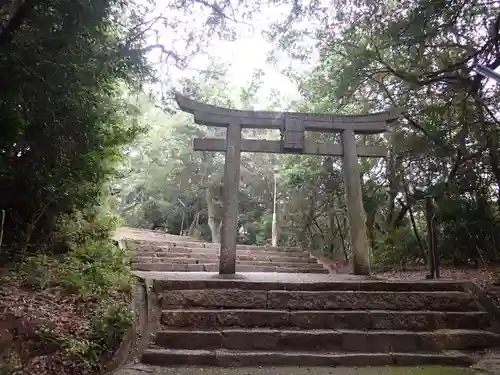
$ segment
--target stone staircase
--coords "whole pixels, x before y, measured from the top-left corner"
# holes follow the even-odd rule
[[[238,247],[237,275],[218,275],[218,246],[172,236],[163,236],[154,232],[149,236],[141,232],[126,244],[134,252],[133,265],[136,273],[148,287],[148,329],[150,342],[142,357],[143,364],[165,366],[184,365],[209,366],[327,366],[444,365],[467,366],[476,362],[483,350],[500,345],[498,326],[483,299],[480,304],[466,282],[448,281],[393,281],[349,275],[331,274],[306,252],[295,248],[270,248],[243,246]]]
[[[465,292],[462,283],[446,282],[334,281],[330,275],[304,275],[298,279],[291,274],[278,274],[269,281],[260,274],[246,274],[243,279],[236,280],[218,279],[207,274],[207,278],[154,280],[153,286],[161,311],[160,323],[148,349],[143,353],[142,360],[145,364],[165,366],[180,365],[247,366],[268,365],[337,366],[412,365],[430,364],[467,366],[476,362],[475,351],[498,345],[500,336],[493,331],[491,318],[469,293]]]
[[[164,239],[158,236],[153,240],[136,239],[127,241],[126,247],[133,250],[132,265],[133,269],[143,271],[172,272],[218,272],[219,266],[219,244],[192,241],[188,238],[171,236]],[[294,247],[273,247],[238,245],[236,269],[237,272],[274,272],[297,273],[319,273],[328,274],[329,270],[322,265],[307,252],[300,248]]]

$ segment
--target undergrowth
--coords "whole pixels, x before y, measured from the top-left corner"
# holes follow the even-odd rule
[[[61,303],[61,315],[65,304],[75,303],[78,307],[67,310],[76,316],[65,317],[65,326],[57,330],[57,308],[47,325],[40,323],[36,329],[37,340],[58,349],[53,353],[57,358],[57,362],[65,363],[72,368],[68,373],[81,374],[101,373],[104,365],[119,345],[124,334],[133,323],[133,314],[130,303],[130,294],[134,286],[134,278],[131,272],[129,261],[124,251],[115,246],[110,238],[110,234],[117,224],[116,217],[99,215],[90,220],[83,215],[79,214],[72,217],[66,217],[59,222],[58,237],[71,249],[67,253],[60,255],[41,254],[27,258],[13,271],[12,280],[16,279],[20,288],[31,292],[37,299],[43,298],[49,300],[52,310],[54,303]],[[16,373],[11,367],[2,366],[0,357],[0,375],[8,369],[9,375]]]

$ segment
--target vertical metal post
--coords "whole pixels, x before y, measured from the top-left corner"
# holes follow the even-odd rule
[[[275,173],[274,175],[274,184],[273,203],[273,207],[272,228],[272,244],[273,248],[278,246],[277,215],[277,177]]]

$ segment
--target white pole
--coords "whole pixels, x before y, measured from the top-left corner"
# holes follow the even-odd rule
[[[277,177],[275,173],[274,175],[274,188],[273,207],[272,228],[272,246],[277,248],[278,244],[277,221],[277,216],[276,212],[277,204]]]

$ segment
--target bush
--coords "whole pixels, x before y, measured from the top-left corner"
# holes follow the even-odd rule
[[[393,266],[398,265],[403,266],[407,264],[417,264],[426,261],[422,259],[422,253],[419,247],[418,242],[412,229],[407,227],[399,227],[389,232],[379,235],[376,239],[373,251],[374,265],[383,268],[387,266]]]
[[[57,240],[64,241],[71,250],[67,253],[51,256],[41,254],[29,257],[22,262],[19,269],[23,284],[39,291],[43,290],[44,298],[52,299],[51,305],[59,302],[67,304],[72,302],[79,306],[74,316],[65,315],[65,320],[73,323],[75,330],[61,331],[57,335],[51,331],[45,331],[39,326],[39,340],[44,342],[49,341],[56,344],[65,363],[70,363],[76,368],[75,373],[84,374],[100,373],[104,364],[117,348],[128,328],[132,326],[134,316],[129,299],[134,283],[134,278],[126,252],[116,247],[108,237],[116,222],[115,218],[110,215],[87,217],[77,215],[78,219],[72,223],[69,216],[60,222]],[[63,309],[67,315],[72,309]],[[53,319],[58,319],[57,311]]]
[[[42,289],[59,286],[69,293],[75,294],[84,299],[94,296],[102,297],[115,292],[130,293],[134,284],[134,278],[126,254],[109,241],[96,241],[88,240],[83,246],[78,247],[59,259],[51,258],[46,255],[39,255],[27,258],[21,266],[21,274],[26,285],[38,289]]]
[[[21,262],[19,273],[23,280],[25,285],[37,290],[42,290],[54,285],[57,280],[57,275],[55,275],[53,271],[57,269],[59,262],[45,254],[39,254],[39,255],[28,257],[22,264]]]
[[[110,354],[110,349],[116,349],[120,343],[123,336],[132,325],[134,316],[133,311],[128,303],[123,303],[118,305],[110,305],[110,307],[101,314],[94,316],[92,320],[89,338],[93,345],[93,349],[92,353],[88,353],[90,357],[99,358],[103,355]]]
[[[115,291],[127,293],[131,293],[134,278],[131,272],[129,261],[125,253],[110,242],[108,241],[93,241],[89,240],[82,246],[75,249],[65,257],[64,261],[60,263],[58,278],[60,283],[67,291],[86,297],[94,295],[103,296]]]
[[[57,231],[55,236],[55,240],[60,243],[65,244],[72,249],[78,246],[82,246],[90,239],[94,241],[107,241],[112,236],[112,232],[121,224],[121,219],[106,209],[100,207],[95,210],[77,211],[71,214],[61,216],[58,221],[57,226]]]

